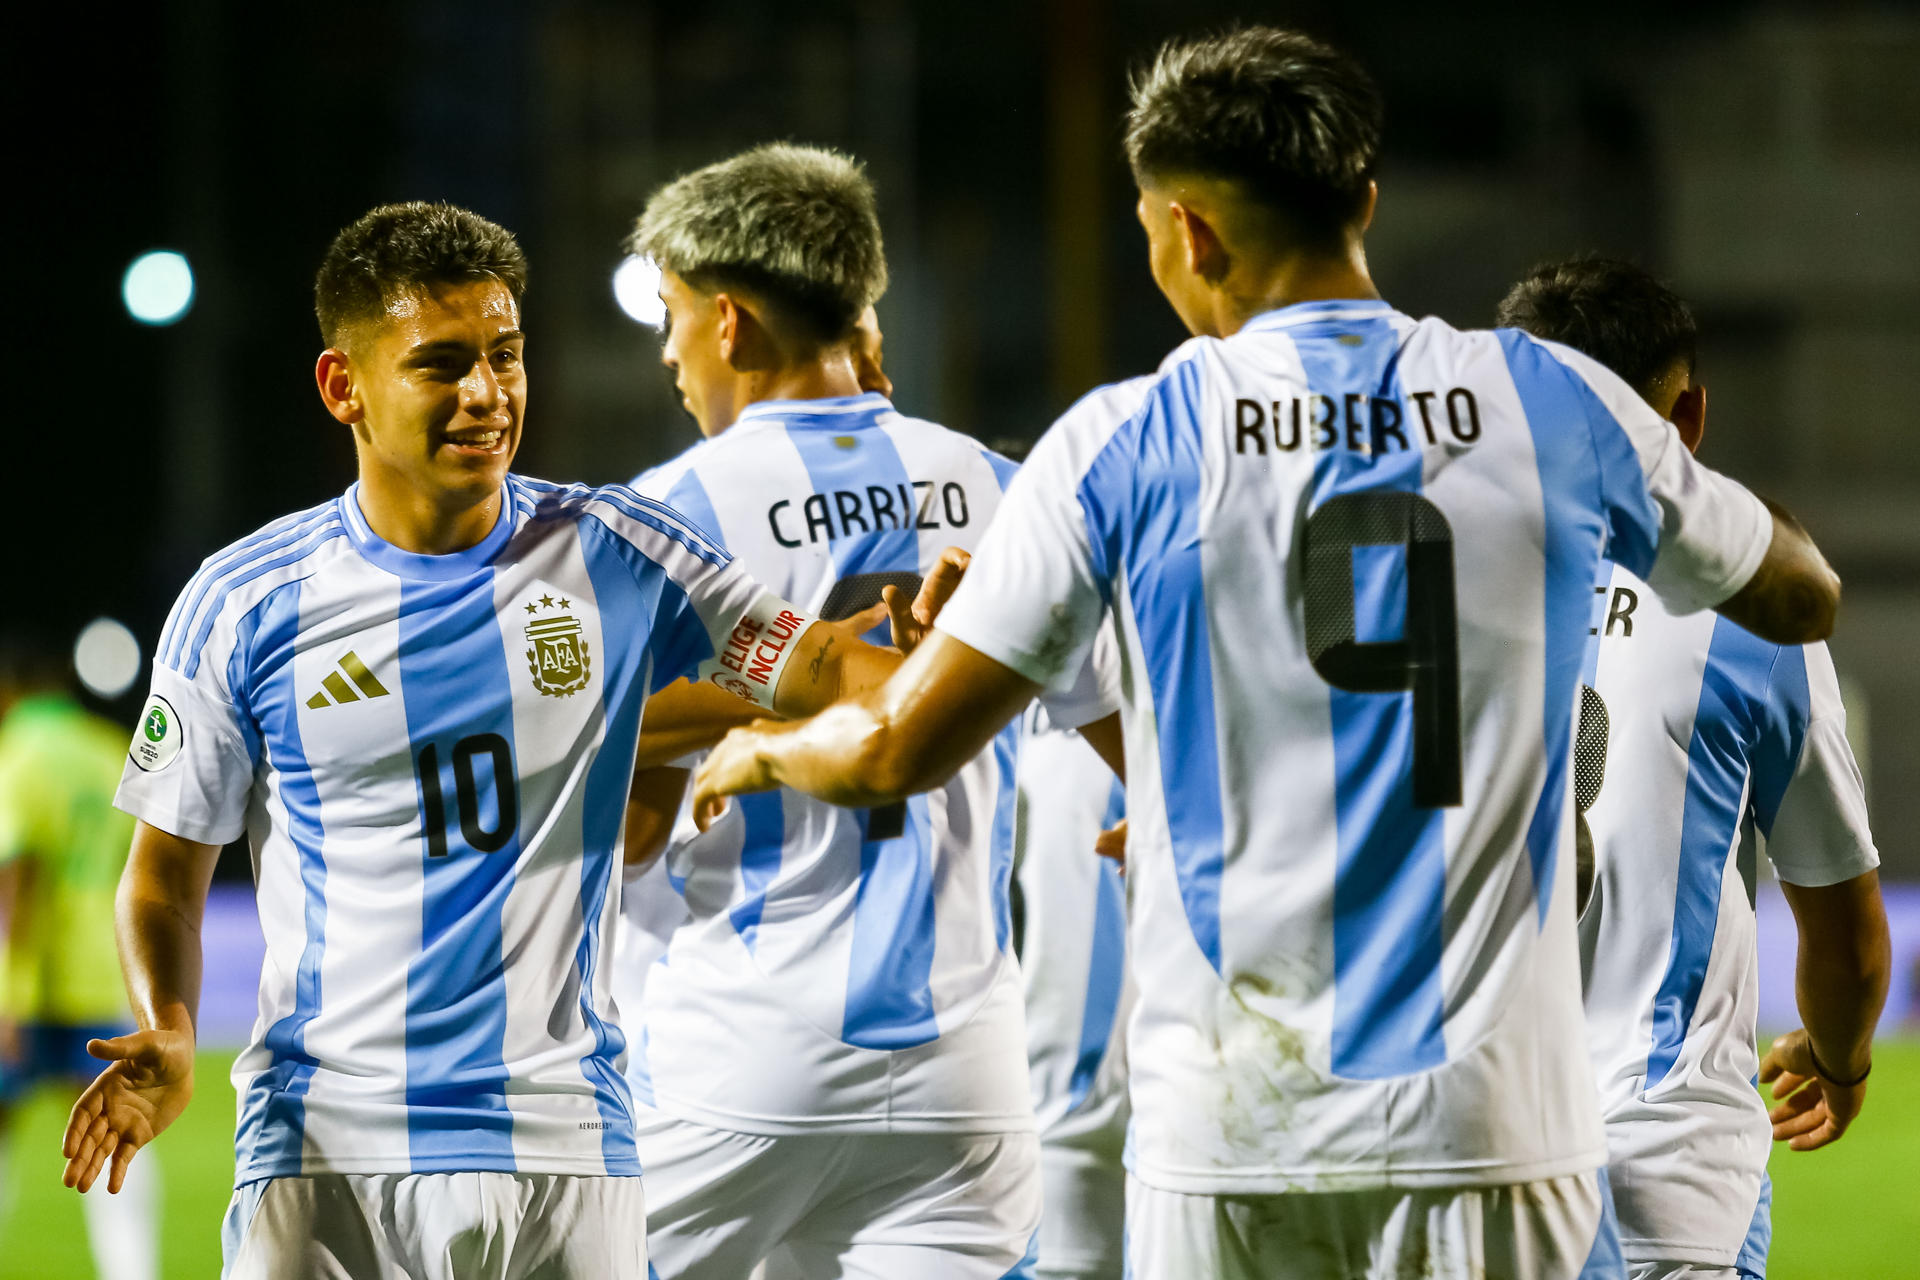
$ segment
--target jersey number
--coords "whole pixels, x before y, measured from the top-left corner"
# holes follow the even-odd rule
[[[841,622],[869,608],[883,599],[883,588],[892,584],[910,598],[918,594],[922,580],[920,574],[910,571],[856,573],[837,581],[821,607],[820,615],[824,621]],[[869,809],[865,840],[872,841],[894,839],[904,834],[907,810],[904,801]]]
[[[466,737],[455,744],[452,754],[460,831],[469,846],[481,853],[494,853],[507,845],[517,831],[517,795],[510,747],[502,736],[490,732]],[[430,743],[420,751],[417,768],[429,855],[436,858],[448,855],[446,817],[437,746]],[[497,819],[492,831],[482,825],[475,761],[482,755],[489,756]]]
[[[1315,671],[1332,686],[1353,693],[1411,692],[1413,721],[1413,803],[1424,808],[1458,806],[1462,801],[1458,650],[1451,526],[1437,507],[1419,495],[1395,491],[1372,491],[1335,496],[1310,515],[1304,527],[1305,567],[1304,615],[1308,655]],[[1360,642],[1356,637],[1353,551],[1369,546],[1399,546],[1405,557],[1404,627],[1398,640]]]

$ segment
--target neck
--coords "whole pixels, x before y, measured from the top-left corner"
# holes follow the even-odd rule
[[[740,376],[741,393],[737,402],[740,409],[763,401],[780,400],[808,400],[855,396],[861,392],[851,353],[843,347],[814,359],[765,370],[754,371]]]
[[[1250,266],[1246,273],[1230,273],[1210,298],[1210,316],[1217,337],[1231,336],[1257,315],[1294,304],[1321,300],[1376,299],[1380,297],[1369,274],[1359,237],[1351,237],[1342,255],[1314,254],[1292,254]]]
[[[358,504],[372,531],[388,543],[406,552],[425,555],[444,555],[468,549],[483,541],[492,531],[501,513],[501,494],[498,488],[477,498],[468,493],[426,494],[389,473],[362,465]]]

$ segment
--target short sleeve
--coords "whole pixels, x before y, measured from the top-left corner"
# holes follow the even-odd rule
[[[593,492],[587,509],[611,535],[602,545],[623,562],[643,597],[653,601],[646,639],[652,661],[651,693],[692,674],[770,708],[781,672],[814,619],[758,583],[711,534],[672,508],[618,485]]]
[[[1806,887],[1825,886],[1852,879],[1880,865],[1869,827],[1863,782],[1845,732],[1845,715],[1831,658],[1824,643],[1783,650],[1770,683],[1768,715],[1753,762],[1752,801],[1755,823],[1766,840],[1767,853],[1782,881]]]
[[[1608,533],[1607,557],[1646,580],[1670,611],[1681,615],[1722,604],[1750,580],[1770,547],[1773,519],[1763,503],[1739,483],[1697,462],[1676,431],[1609,369],[1578,352],[1552,344],[1543,344],[1573,375],[1585,401],[1599,469],[1601,502]]]
[[[257,760],[242,712],[220,694],[210,676],[215,664],[202,662],[193,680],[161,662],[155,662],[151,691],[136,725],[114,806],[154,827],[184,839],[210,844],[226,844],[242,835]]]
[[[1057,728],[1076,729],[1103,719],[1121,709],[1119,655],[1114,633],[1114,618],[1110,614],[1100,626],[1089,654],[1077,673],[1064,688],[1049,689],[1040,696],[1049,720]]]
[[[1105,527],[1104,508],[1114,505],[1125,484],[1125,459],[1106,447],[1144,399],[1152,379],[1138,379],[1088,395],[1049,430],[1011,481],[962,584],[940,616],[936,628],[1057,694],[1067,695],[1081,675],[1108,603],[1104,540],[1096,547],[1094,529]]]

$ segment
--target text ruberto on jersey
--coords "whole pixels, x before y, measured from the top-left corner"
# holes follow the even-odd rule
[[[1279,452],[1298,451],[1304,440],[1314,452],[1338,448],[1374,455],[1417,447],[1419,443],[1438,444],[1445,437],[1460,445],[1472,445],[1481,437],[1481,421],[1474,392],[1464,386],[1440,391],[1415,391],[1402,399],[1349,392],[1337,398],[1314,394],[1267,402],[1246,398],[1235,399],[1234,452],[1266,454],[1270,443]]]

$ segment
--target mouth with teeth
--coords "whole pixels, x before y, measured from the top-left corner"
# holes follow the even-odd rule
[[[495,456],[504,451],[509,437],[508,429],[504,426],[482,428],[471,428],[447,432],[444,437],[446,445],[457,455],[477,458]]]

